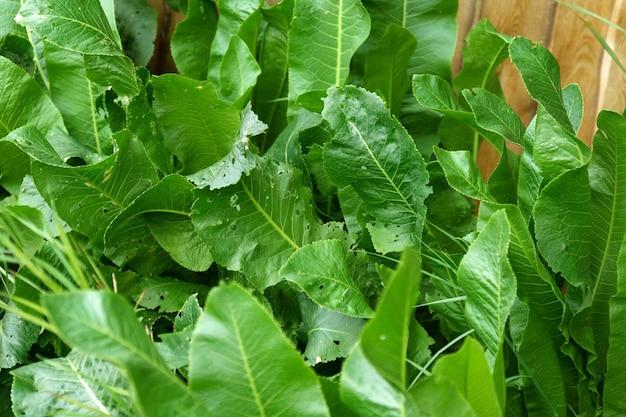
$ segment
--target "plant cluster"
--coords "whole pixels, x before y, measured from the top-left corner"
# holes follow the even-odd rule
[[[260,0],[180,0],[171,2],[183,15],[169,46],[179,74],[152,75],[146,68],[154,49],[156,13],[141,0],[0,0],[0,309],[0,415],[35,417],[53,416],[232,417],[611,416],[626,416],[626,244],[626,116],[602,111],[592,150],[576,137],[584,110],[578,85],[561,86],[558,63],[547,49],[525,38],[504,36],[485,20],[471,30],[462,49],[463,69],[453,77],[449,68],[456,44],[456,0],[285,0],[273,5]],[[496,72],[510,59],[539,109],[527,127],[504,99]],[[486,140],[500,153],[499,165],[486,181],[475,166],[480,142]]]

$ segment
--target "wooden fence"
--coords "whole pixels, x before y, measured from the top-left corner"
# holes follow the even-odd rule
[[[512,35],[522,35],[541,42],[553,52],[561,63],[562,84],[578,83],[582,89],[585,107],[580,136],[586,143],[591,143],[595,128],[595,118],[600,109],[609,109],[622,112],[626,106],[626,76],[605,51],[581,18],[581,16],[605,39],[622,61],[626,61],[626,33],[590,17],[572,11],[570,7],[555,0],[459,0],[458,22],[459,26],[457,53],[453,62],[453,70],[458,71],[461,66],[460,52],[465,36],[474,24],[483,18],[488,18],[500,32]],[[507,101],[519,112],[525,122],[530,121],[536,109],[534,102],[530,99],[521,80],[510,63],[506,63],[501,70],[500,76]],[[167,41],[180,17],[167,9],[163,0],[148,0],[160,13],[159,36],[156,52],[151,64],[159,73],[175,69],[167,49]],[[580,6],[626,28],[626,0],[569,0],[569,4]],[[498,157],[487,143],[481,150],[480,166],[486,176],[497,163]]]

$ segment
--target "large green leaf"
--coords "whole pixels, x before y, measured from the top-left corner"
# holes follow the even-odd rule
[[[53,44],[47,43],[44,49],[44,53],[50,85],[50,94],[53,101],[63,116],[69,133],[81,143],[90,147],[101,154],[110,152],[112,145],[112,136],[111,129],[107,121],[104,109],[97,107],[97,99],[104,93],[105,89],[95,84],[88,78],[83,56],[79,53],[59,48]]]
[[[458,282],[466,294],[465,311],[468,322],[472,325],[484,345],[491,354],[496,357],[503,343],[505,326],[515,298],[516,290],[516,280],[507,256],[510,237],[510,229],[505,210],[500,210],[493,214],[488,222],[470,247],[458,266]]]
[[[139,92],[135,79],[134,68],[130,59],[124,56],[117,32],[112,27],[98,0],[63,0],[59,1],[43,0],[24,0],[16,21],[35,33],[43,40],[62,48],[97,58],[98,64],[109,66],[112,71],[102,72],[102,76],[116,87],[116,78],[122,79],[129,86],[125,89],[118,89],[121,94],[132,96]]]
[[[626,340],[626,330],[622,324],[626,318],[626,239],[621,247],[618,259],[617,270],[618,277],[616,287],[616,292],[609,302],[609,309],[610,329],[609,344],[607,354],[607,368],[606,379],[604,385],[604,415],[607,417],[617,417],[626,414],[626,402],[624,398],[623,393],[626,388],[626,364],[624,360],[625,350],[624,340]]]
[[[295,169],[283,164],[259,160],[255,169],[235,185],[219,190],[204,190],[196,192],[197,200],[193,207],[192,220],[201,237],[205,239],[216,262],[234,271],[243,271],[256,287],[262,289],[275,284],[280,280],[279,270],[296,250],[312,240],[313,234],[319,226],[312,209],[310,191],[301,185],[301,174]]]
[[[0,40],[3,40],[8,35],[22,34],[23,28],[15,22],[15,18],[20,8],[21,4],[21,0],[2,0],[0,3]]]
[[[325,103],[323,114],[334,133],[333,140],[324,147],[324,166],[331,180],[340,187],[351,186],[363,200],[362,210],[369,216],[367,226],[376,249],[381,252],[397,252],[409,247],[419,247],[426,210],[424,200],[432,190],[427,186],[428,176],[424,160],[417,150],[412,139],[397,120],[390,114],[383,101],[377,95],[355,87],[348,87],[341,89],[331,89]]]
[[[56,128],[64,130],[63,120],[61,115],[50,99],[44,92],[36,81],[32,78],[21,68],[6,58],[0,56],[0,104],[0,137],[4,137],[17,128],[27,125],[34,126],[46,134]]]
[[[132,201],[114,220],[106,230],[105,239],[105,254],[119,266],[129,263],[139,269],[136,265],[152,265],[165,261],[166,266],[169,262],[164,258],[163,249],[175,260],[186,268],[195,271],[205,271],[213,262],[206,243],[197,235],[190,218],[192,204],[195,199],[192,192],[194,188],[183,176],[171,175],[166,177]]]
[[[463,95],[473,112],[477,125],[486,130],[496,133],[504,138],[521,145],[523,142],[525,128],[519,117],[509,105],[500,97],[495,94],[483,89],[463,90]]]
[[[410,57],[409,74],[422,73],[432,73],[449,79],[450,73],[450,66],[456,45],[457,29],[456,20],[457,0],[366,0],[364,2],[372,18],[372,38],[378,43],[384,36],[384,32],[391,23],[402,27],[409,31],[417,40],[417,47]]]
[[[152,83],[154,90],[154,111],[167,145],[172,152],[181,162],[183,166],[182,174],[191,174],[212,165],[228,154],[236,139],[240,121],[239,111],[229,103],[220,98],[213,84],[206,82],[201,82],[178,75],[170,74],[153,78]]]
[[[190,388],[204,403],[209,415],[223,415],[247,417],[305,417],[330,416],[317,377],[306,365],[297,350],[283,334],[271,315],[249,292],[236,285],[224,285],[211,290],[203,312],[193,333],[190,355]]]
[[[171,52],[177,68],[181,74],[195,79],[202,80],[206,79],[208,70],[211,43],[215,34],[217,23],[217,14],[216,7],[212,1],[208,0],[189,0],[187,6],[185,20],[178,24],[172,36],[171,43]]]
[[[370,18],[360,0],[340,0],[336,1],[326,0],[315,2],[304,0],[295,0],[292,24],[289,34],[289,98],[292,103],[300,101],[317,110],[321,107],[321,98],[325,96],[327,89],[332,86],[339,87],[343,86],[348,76],[351,58],[357,49],[366,39],[370,30]]]
[[[451,382],[472,407],[477,416],[491,416],[496,417],[502,415],[495,388],[483,347],[474,339],[468,338],[460,350],[453,354],[443,357],[437,361],[432,372],[432,378],[438,378]]]
[[[219,17],[216,30],[215,35],[211,44],[208,77],[208,79],[217,84],[219,79],[219,73],[223,58],[227,51],[233,37],[238,36],[250,47],[251,51],[255,51],[258,28],[261,18],[260,8],[263,2],[260,0],[242,0],[235,2],[229,1],[219,2]]]
[[[87,236],[96,247],[102,247],[105,229],[119,213],[137,196],[158,181],[157,175],[140,142],[134,137],[126,135],[117,135],[120,150],[112,156],[96,164],[78,167],[54,166],[35,161],[32,164],[32,171],[35,184],[46,201],[72,229]]]
[[[390,24],[387,29],[377,48],[370,50],[365,59],[365,70],[363,82],[366,89],[379,93],[383,97],[393,114],[398,114],[405,95],[410,85],[410,80],[407,72],[411,55],[416,49],[417,43],[413,35],[401,26]]]
[[[126,371],[141,415],[148,417],[197,416],[206,415],[206,411],[176,376],[169,371],[143,327],[137,319],[133,310],[121,296],[106,292],[89,291],[85,292],[50,295],[43,295],[42,302],[48,315],[64,341],[83,352],[113,363]]]
[[[280,275],[285,279],[296,284],[314,301],[323,307],[330,310],[354,317],[369,317],[373,313],[366,300],[350,272],[347,260],[348,253],[342,241],[334,239],[318,241],[304,246],[292,254],[287,262],[280,270]]]
[[[12,391],[12,401],[15,412],[19,415],[32,416],[51,416],[76,415],[94,417],[105,415],[119,417],[130,417],[137,414],[127,393],[128,382],[125,376],[112,364],[78,352],[74,351],[64,358],[49,359],[22,367],[12,372],[14,376]]]
[[[587,167],[567,171],[549,183],[542,191],[534,207],[533,215],[537,245],[548,264],[555,271],[561,273],[572,285],[579,286],[585,283],[589,283],[590,275],[590,264],[592,225],[589,221],[591,214],[591,197]]]
[[[254,56],[245,42],[237,36],[233,36],[227,50],[222,59],[220,70],[220,90],[222,97],[233,103],[238,108],[243,107],[243,103],[249,100],[252,89],[255,85],[261,70]]]
[[[511,60],[518,70],[531,96],[542,105],[551,116],[569,133],[575,133],[564,105],[561,89],[560,72],[559,64],[549,50],[539,44],[535,44],[526,38],[516,37],[511,41],[509,49]]]

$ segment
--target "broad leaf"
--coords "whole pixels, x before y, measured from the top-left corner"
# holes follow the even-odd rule
[[[321,109],[321,100],[330,86],[342,87],[348,77],[351,58],[357,49],[366,39],[370,30],[370,18],[360,0],[340,0],[336,2],[312,2],[305,0],[295,0],[292,24],[289,34],[289,97],[291,104],[300,101],[315,110]]]
[[[428,185],[428,175],[424,161],[407,132],[385,107],[384,103],[377,95],[355,87],[347,87],[343,89],[331,89],[325,101],[323,116],[329,123],[334,134],[333,140],[324,147],[324,166],[331,180],[339,187],[351,186],[363,201],[362,209],[369,217],[367,225],[375,247],[380,252],[397,252],[409,247],[419,246],[426,210],[424,201],[431,191]]]
[[[283,164],[259,160],[255,169],[235,185],[219,190],[204,190],[196,192],[197,200],[193,207],[192,220],[199,234],[210,246],[211,252],[216,262],[234,271],[243,271],[255,286],[262,289],[275,284],[281,279],[278,272],[292,254],[302,246],[312,240],[313,234],[319,226],[312,209],[310,191],[301,185],[301,174],[296,170]]]
[[[12,312],[5,312],[0,321],[0,369],[11,368],[20,363],[25,362],[28,357],[28,352],[37,339],[40,332],[40,328],[24,320]]]
[[[510,236],[510,228],[505,211],[501,210],[492,215],[490,219],[471,246],[461,261],[458,271],[458,282],[466,294],[465,310],[468,321],[473,327],[484,345],[493,357],[497,356],[503,342],[505,325],[515,299],[516,289],[516,280],[507,256]]]
[[[482,178],[480,173],[471,155],[468,151],[449,151],[439,148],[435,148],[435,153],[440,164],[443,169],[449,185],[459,192],[469,197],[482,201],[495,202],[495,198],[491,195],[488,187]]]
[[[249,292],[236,285],[224,285],[212,290],[193,334],[190,355],[190,388],[204,403],[209,415],[225,415],[247,417],[307,417],[330,416],[317,377],[306,365],[295,348],[283,334],[271,315]]]
[[[503,99],[487,90],[479,89],[463,90],[463,95],[473,112],[477,125],[486,130],[496,133],[504,138],[521,145],[523,142],[525,128],[520,119],[511,107],[509,107]]]
[[[343,242],[336,240],[322,240],[303,246],[291,255],[288,261],[280,270],[280,275],[285,279],[297,285],[314,301],[326,309],[354,317],[369,317],[373,313],[366,300],[350,272],[347,260],[348,253]]]
[[[120,149],[116,154],[96,164],[79,167],[71,167],[53,166],[34,161],[32,165],[33,178],[37,187],[48,204],[75,230],[87,236],[96,247],[102,247],[105,229],[120,212],[136,197],[157,181],[157,176],[153,166],[147,158],[144,148],[135,137],[121,134],[118,138]]]
[[[206,82],[201,82],[178,75],[171,74],[158,77],[152,79],[155,99],[154,104],[154,109],[157,120],[169,149],[183,164],[182,174],[192,174],[212,165],[228,154],[236,139],[240,121],[239,111],[227,102],[220,98],[213,84]]]
[[[197,416],[207,414],[201,405],[197,403],[188,390],[176,376],[169,371],[132,309],[122,298],[112,293],[91,291],[56,295],[45,295],[41,300],[51,320],[57,328],[64,341],[83,352],[114,363],[125,370],[131,384],[133,394],[143,415],[152,417]]]
[[[250,97],[251,90],[255,85],[261,70],[253,54],[246,43],[242,39],[237,36],[232,36],[229,46],[222,59],[220,70],[220,92],[223,97],[234,104],[237,108],[241,108]]]
[[[206,79],[208,70],[211,43],[215,34],[217,23],[217,12],[216,7],[212,1],[208,0],[189,0],[187,6],[186,16],[184,21],[180,22],[176,27],[171,40],[171,52],[177,68],[181,74],[194,79],[202,80]]]
[[[13,408],[18,415],[58,416],[65,415],[130,417],[136,413],[127,394],[128,382],[125,376],[112,364],[78,352],[74,351],[64,358],[49,359],[19,368],[13,372],[14,380],[12,391]]]
[[[171,175],[166,177],[132,201],[115,219],[107,229],[105,236],[105,254],[120,266],[129,263],[138,269],[149,268],[154,264],[165,261],[165,265],[169,264],[163,253],[163,249],[176,261],[188,269],[195,271],[205,271],[213,262],[207,245],[196,233],[190,218],[192,204],[195,200],[192,192],[194,188],[185,178],[177,175]]]
[[[134,63],[138,66],[147,66],[154,52],[157,33],[158,16],[156,11],[146,2],[142,0],[115,0],[115,18],[120,35],[123,49],[127,55],[133,59]]]

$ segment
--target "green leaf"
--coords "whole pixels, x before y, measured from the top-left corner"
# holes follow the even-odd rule
[[[242,113],[242,120],[240,129],[237,138],[230,152],[218,162],[213,165],[187,177],[193,184],[200,188],[208,187],[212,189],[223,188],[237,183],[241,179],[242,175],[247,174],[256,166],[257,159],[256,155],[251,150],[251,137],[257,136],[265,132],[267,125],[260,121],[257,116],[251,109],[250,104],[248,104]]]
[[[97,416],[101,415],[130,416],[136,413],[132,406],[132,402],[127,393],[128,383],[126,378],[119,370],[109,363],[73,350],[67,357],[43,360],[20,368],[12,372],[14,376],[12,391],[12,399],[13,407],[17,415],[32,416],[49,416],[66,415]]]
[[[25,362],[28,357],[28,353],[32,346],[36,342],[41,329],[28,322],[11,312],[6,311],[0,321],[0,369],[4,369],[11,368],[18,364]],[[16,308],[14,304],[10,306]]]
[[[426,416],[431,417],[447,415],[452,415],[456,417],[479,417],[473,410],[471,405],[461,394],[453,383],[449,381],[436,378],[429,378],[416,385],[410,394],[417,405],[418,410],[416,416]]]
[[[457,0],[404,0],[400,1],[392,0],[367,0],[365,4],[372,18],[372,37],[377,43],[383,38],[385,30],[391,23],[402,27],[412,34],[418,41],[417,47],[410,57],[409,74],[422,73],[431,73],[446,78],[450,78],[450,66],[456,45],[457,29],[456,21],[457,5]]]
[[[287,119],[286,115],[288,103],[284,98],[288,96],[288,71],[289,57],[288,53],[289,31],[293,12],[294,0],[284,0],[269,8],[263,8],[263,13],[267,26],[260,38],[260,43],[258,60],[262,71],[258,78],[253,100],[254,108],[260,119],[266,122],[269,126],[269,130],[262,140],[260,147],[262,152],[266,151],[271,144],[287,125]]]
[[[342,401],[340,397],[339,384],[337,378],[328,378],[322,377],[320,380],[324,395],[332,417],[358,417],[350,411]]]
[[[280,275],[288,281],[292,282],[302,289],[311,299],[321,306],[329,310],[354,317],[370,317],[373,312],[367,302],[350,273],[347,260],[348,254],[343,242],[336,240],[322,240],[303,246],[292,254],[285,265],[281,268]]]
[[[260,11],[262,4],[262,0],[241,0],[237,2],[221,2],[219,5],[219,18],[217,24],[217,28],[211,45],[210,52],[208,79],[218,84],[220,68],[233,36],[238,36],[247,44],[251,51],[255,52],[256,41],[261,15]]]
[[[193,334],[190,356],[190,388],[204,403],[209,415],[253,416],[266,417],[291,416],[313,417],[329,415],[319,382],[312,370],[306,366],[296,349],[282,333],[280,328],[271,315],[250,293],[236,285],[223,285],[212,290]]]
[[[117,136],[120,149],[117,153],[96,164],[79,167],[71,167],[53,166],[33,161],[32,166],[32,174],[38,189],[46,201],[72,229],[87,236],[95,247],[103,247],[105,229],[121,211],[129,205],[132,200],[159,180],[153,166],[149,161],[141,144],[135,137]]]
[[[152,57],[154,50],[157,31],[157,24],[158,16],[156,11],[146,2],[142,0],[115,0],[115,16],[117,25],[121,39],[123,49],[127,55],[131,58],[137,66],[146,66]]]
[[[343,86],[348,76],[351,58],[358,48],[366,39],[370,30],[370,18],[360,0],[340,0],[336,2],[318,2],[314,3],[304,0],[295,0],[292,24],[289,34],[289,103],[297,103],[299,98],[303,99],[317,110],[321,108],[320,99],[325,96],[327,89],[332,86],[339,87]]]
[[[0,91],[0,138],[4,137],[12,131],[23,126],[28,125],[38,128],[42,133],[47,134],[54,129],[64,130],[62,117],[50,99],[44,92],[36,81],[18,66],[6,58],[0,56],[0,77],[2,87]]]
[[[413,76],[412,82],[414,95],[418,103],[423,106],[448,116],[462,120],[472,120],[472,114],[461,109],[449,83],[444,79],[438,76],[429,74],[418,74]]]
[[[510,236],[510,227],[504,210],[499,210],[493,215],[470,247],[459,265],[457,274],[458,278],[458,283],[466,294],[465,311],[468,322],[473,326],[484,345],[493,357],[497,356],[503,342],[505,325],[515,299],[516,289],[516,279],[507,256]]]
[[[301,176],[298,171],[284,164],[276,164],[271,161],[259,160],[255,169],[235,185],[219,190],[204,190],[196,192],[197,200],[193,207],[192,220],[199,234],[210,246],[211,252],[216,262],[234,271],[243,271],[257,288],[262,289],[275,284],[280,280],[279,271],[293,253],[303,245],[312,241],[313,234],[319,225],[311,207],[311,191],[301,185]]]
[[[302,319],[302,330],[307,334],[306,347],[303,353],[305,361],[311,365],[333,361],[338,358],[344,358],[348,356],[357,342],[362,328],[366,324],[365,320],[348,316],[328,310],[302,296],[299,300]]]
[[[105,253],[112,261],[121,266],[129,263],[139,270],[146,268],[150,270],[160,263],[169,264],[163,255],[163,249],[176,261],[188,269],[195,271],[205,271],[213,262],[207,245],[197,234],[190,219],[191,209],[194,200],[193,187],[185,178],[178,175],[169,175],[136,198],[118,215],[105,231]]]
[[[234,107],[220,98],[214,86],[210,83],[197,81],[178,75],[170,74],[153,78],[152,83],[155,97],[154,106],[155,115],[168,147],[181,162],[183,166],[182,174],[192,174],[212,165],[228,154],[236,139],[240,124],[239,111]]]
[[[227,50],[223,56],[220,68],[220,90],[222,97],[233,103],[234,107],[241,108],[245,102],[249,100],[252,89],[255,85],[261,70],[254,56],[245,42],[237,36],[233,36]]]
[[[504,138],[521,145],[523,141],[525,131],[525,127],[519,117],[509,105],[500,97],[484,89],[463,90],[463,95],[473,112],[477,125],[486,130],[496,133]]]
[[[496,72],[501,63],[508,57],[508,43],[504,36],[498,33],[491,23],[485,19],[476,24],[467,35],[465,41],[465,45],[463,49],[463,67],[453,80],[453,85],[459,90],[478,87],[486,89],[492,92],[498,92],[500,89],[499,81]]]
[[[12,35],[23,34],[24,29],[18,24],[14,20],[20,8],[21,2],[20,0],[2,0],[0,3],[0,40],[4,40],[5,37]]]
[[[45,43],[44,53],[50,85],[50,94],[53,101],[63,116],[69,133],[81,143],[90,147],[100,154],[109,154],[112,147],[112,135],[111,128],[107,121],[104,109],[97,107],[97,99],[104,94],[105,89],[95,84],[88,78],[84,60],[81,54],[57,47],[53,44]]]
[[[365,72],[363,81],[365,88],[381,94],[393,114],[398,114],[404,97],[410,85],[408,73],[409,60],[417,45],[415,37],[405,29],[392,23],[387,29],[377,48],[370,50],[365,59]]]
[[[626,243],[622,243],[618,257],[617,270],[618,275],[616,287],[616,293],[611,298],[609,302],[609,309],[610,331],[607,355],[607,368],[606,379],[604,385],[604,415],[608,417],[617,417],[623,415],[626,411],[626,402],[624,399],[623,393],[626,388],[626,365],[623,360],[625,348],[623,342],[626,338],[626,332],[624,328],[621,324],[626,317]]]
[[[43,237],[44,225],[42,213],[38,210],[34,208],[22,205],[9,205],[4,207],[0,207],[0,231],[4,236],[0,240],[0,247],[4,244],[6,239],[10,240],[23,254],[30,257],[35,255],[43,245]]]
[[[171,40],[171,50],[173,58],[177,68],[181,74],[194,79],[203,80],[207,77],[211,46],[217,26],[217,12],[215,4],[211,1],[207,0],[188,0],[187,8],[185,19],[177,25]]]
[[[533,157],[543,176],[553,178],[567,170],[580,167],[589,161],[590,153],[588,146],[562,127],[547,111],[543,106],[539,105],[537,113],[536,122],[532,146]],[[580,90],[577,85],[571,85],[563,89],[563,96],[566,106],[566,110],[572,124],[577,127],[580,123],[582,111],[582,98]]]
[[[435,148],[435,153],[440,164],[444,171],[448,184],[457,191],[464,195],[477,200],[491,202],[495,202],[495,198],[491,195],[488,187],[482,178],[470,152],[466,151],[449,151],[439,148]]]
[[[130,382],[133,394],[141,414],[152,417],[193,416],[205,415],[206,411],[176,376],[169,371],[143,327],[138,321],[132,308],[120,296],[106,292],[87,291],[83,292],[42,296],[42,302],[52,323],[56,326],[62,339],[71,346],[85,353],[113,363],[125,370]]]
[[[509,48],[510,57],[519,72],[530,95],[545,108],[548,113],[554,118],[563,129],[571,134],[575,133],[565,108],[562,96],[559,64],[549,50],[539,44],[535,44],[526,38],[516,37],[511,42]]]
[[[433,369],[431,378],[438,378],[451,382],[469,403],[477,416],[498,416],[502,415],[492,378],[483,347],[474,339],[468,338],[458,352],[445,356],[438,360]]]
[[[537,245],[548,264],[555,272],[561,273],[572,285],[577,286],[590,282],[590,263],[592,227],[590,220],[591,214],[591,196],[589,188],[589,180],[586,166],[581,168],[565,172],[545,186],[534,207],[533,215]]]
[[[305,167],[300,140],[300,136],[306,131],[319,126],[322,121],[322,117],[317,113],[311,112],[301,108],[295,115],[286,128],[281,132],[267,152],[266,155],[277,161],[288,163],[303,170]]]
[[[427,185],[428,177],[424,160],[417,150],[412,139],[397,120],[390,113],[378,96],[356,87],[347,87],[343,89],[331,89],[325,101],[323,116],[333,130],[334,138],[324,148],[324,166],[331,180],[339,187],[350,186],[358,193],[363,202],[362,209],[369,217],[367,225],[377,252],[400,252],[406,248],[419,246],[426,210],[424,201],[431,191]]]
[[[361,347],[366,357],[382,376],[401,390],[406,389],[407,381],[407,350],[409,339],[409,325],[411,321],[413,309],[419,296],[419,291],[421,279],[421,261],[419,252],[409,249],[403,253],[398,266],[392,275],[377,307],[375,317],[367,324],[362,333],[361,340]]]
[[[187,282],[174,279],[156,276],[150,277],[140,277],[132,276],[131,286],[123,291],[132,294],[133,301],[139,306],[151,310],[155,310],[161,313],[172,313],[184,310],[186,305],[190,298],[197,294],[204,298],[208,292],[207,287],[199,283]],[[184,324],[179,323],[175,326],[180,327]]]

